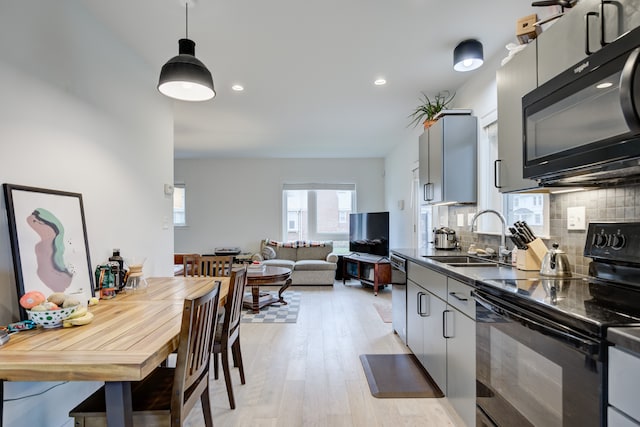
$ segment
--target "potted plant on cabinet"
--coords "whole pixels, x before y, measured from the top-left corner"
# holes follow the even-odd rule
[[[419,98],[420,103],[408,117],[411,119],[409,126],[417,126],[420,122],[424,124],[425,129],[431,126],[436,121],[435,116],[447,107],[451,102],[455,96],[455,92],[451,95],[449,91],[444,91],[436,94],[433,100],[423,92],[420,94],[423,95]]]

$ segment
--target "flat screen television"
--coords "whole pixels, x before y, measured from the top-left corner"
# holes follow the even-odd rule
[[[349,250],[353,252],[377,255],[387,257],[389,253],[389,212],[375,212],[371,213],[354,213],[350,214],[349,242]]]

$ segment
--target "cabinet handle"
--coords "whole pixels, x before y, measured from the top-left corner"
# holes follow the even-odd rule
[[[433,183],[426,183],[424,186],[424,199],[425,201],[429,201],[433,200],[433,196],[430,198],[429,199],[428,192],[428,188],[432,188]],[[432,191],[433,193],[433,190]]]
[[[425,183],[423,186],[423,199],[424,201],[428,201],[427,191],[428,183]]]
[[[590,33],[589,29],[590,25],[589,26],[590,17],[598,17],[600,13],[591,11],[592,12],[587,12],[585,15],[585,53],[586,55],[590,55],[593,53],[595,53],[590,50],[589,38],[590,40]]]
[[[444,310],[442,314],[443,316],[443,330],[442,332],[443,338],[447,339],[455,337],[453,333],[449,333],[450,328],[449,325],[447,313],[454,313],[450,310]],[[453,321],[451,321],[451,328],[453,328]]]
[[[605,5],[612,5],[618,9],[618,17],[621,17],[623,12],[622,8],[622,4],[618,1],[612,0],[601,0],[600,10],[601,22],[601,32],[600,43],[603,48],[605,46],[610,43],[606,41],[606,26],[605,9]],[[619,18],[617,35],[621,34],[623,30],[622,30]]]
[[[498,168],[498,164],[502,165],[501,164],[502,160],[500,159],[496,159],[494,162],[494,187],[498,189],[502,188],[502,186],[498,183],[500,176],[500,174]]]
[[[422,317],[426,317],[430,316],[430,306],[429,295],[423,292],[419,292],[418,295],[418,314]]]
[[[450,292],[449,295],[455,298],[459,301],[464,302],[468,301],[468,297],[467,299],[466,296],[465,296],[462,297],[458,296],[456,292]]]

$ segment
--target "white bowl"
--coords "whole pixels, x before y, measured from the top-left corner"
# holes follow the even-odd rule
[[[41,325],[45,328],[53,328],[58,327],[62,325],[63,320],[70,316],[81,305],[77,305],[72,307],[62,308],[57,310],[41,311],[33,311],[27,310],[28,315],[29,319],[33,321],[37,324]]]

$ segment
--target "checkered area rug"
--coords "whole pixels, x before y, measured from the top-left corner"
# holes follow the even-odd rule
[[[283,295],[284,299],[288,304],[284,305],[277,303],[264,307],[257,314],[253,314],[251,309],[243,308],[241,323],[296,323],[300,306],[301,298],[301,293],[296,291],[285,291]],[[277,298],[277,291],[271,291],[270,293]],[[246,293],[245,296],[250,296],[250,293]]]

